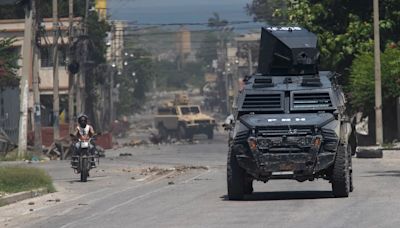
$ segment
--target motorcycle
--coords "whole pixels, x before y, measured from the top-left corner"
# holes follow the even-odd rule
[[[87,140],[81,139],[72,134],[69,134],[73,140],[72,148],[76,151],[72,156],[71,165],[75,173],[80,174],[80,182],[87,182],[87,178],[91,169],[96,168],[96,163],[99,164],[99,154],[97,153],[95,144],[96,136],[101,134],[97,134]]]

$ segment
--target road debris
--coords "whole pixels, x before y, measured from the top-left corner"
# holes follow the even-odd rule
[[[132,156],[132,154],[130,153],[120,153],[119,155],[120,157],[127,156]]]
[[[130,142],[123,144],[123,146],[128,147],[128,146],[131,147],[135,147],[140,146],[147,145],[150,143],[145,140],[137,139],[132,139]]]

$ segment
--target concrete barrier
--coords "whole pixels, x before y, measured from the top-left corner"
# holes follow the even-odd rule
[[[357,147],[356,152],[356,157],[359,158],[383,158],[383,151],[382,147],[376,146],[369,146],[367,147]]]

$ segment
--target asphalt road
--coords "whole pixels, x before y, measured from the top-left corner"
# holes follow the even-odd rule
[[[36,165],[47,169],[55,179],[59,192],[33,200],[34,205],[28,205],[29,200],[5,207],[0,208],[0,226],[13,227],[142,227],[316,227],[400,227],[400,152],[385,152],[383,159],[353,159],[355,190],[348,198],[337,199],[332,197],[330,184],[323,180],[300,183],[295,181],[275,180],[265,184],[257,182],[255,186],[255,193],[246,197],[245,201],[227,201],[226,196],[226,147],[224,135],[218,135],[215,141],[201,140],[198,144],[153,146],[146,148],[125,148],[110,152],[97,171],[92,173],[90,181],[86,183],[75,182],[79,176],[74,176],[66,162],[53,162]],[[144,168],[157,166],[163,168],[165,172],[153,173],[149,175],[140,175]],[[119,157],[119,153],[131,153],[133,156]],[[182,165],[186,165],[186,169],[171,169]],[[54,202],[58,196],[60,202]]]

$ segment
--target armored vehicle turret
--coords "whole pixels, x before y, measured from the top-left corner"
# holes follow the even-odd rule
[[[353,127],[345,113],[345,98],[340,86],[335,81],[335,73],[318,70],[319,58],[319,52],[317,46],[317,38],[313,33],[298,27],[262,28],[259,60],[257,73],[246,78],[244,88],[239,94],[237,100],[237,111],[230,140],[227,171],[228,195],[229,199],[242,199],[245,195],[253,192],[252,184],[254,180],[266,182],[272,179],[293,179],[299,181],[313,180],[317,178],[323,178],[332,182],[332,192],[335,197],[347,197],[353,188],[352,181],[352,166],[351,159],[355,146]]]

